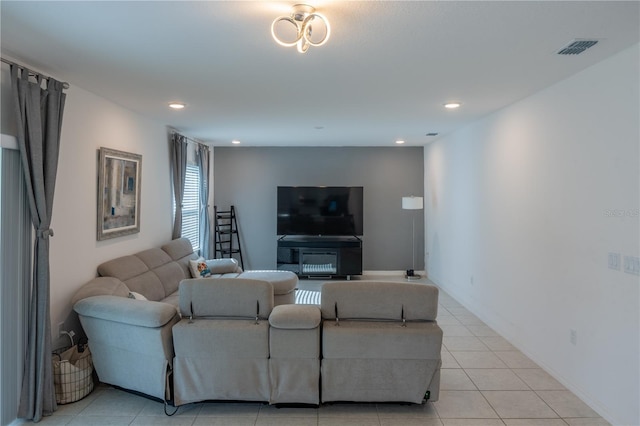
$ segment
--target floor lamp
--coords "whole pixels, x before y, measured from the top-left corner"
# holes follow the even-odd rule
[[[415,274],[415,219],[416,213],[413,214],[412,225],[412,269],[407,270],[405,277],[408,280],[419,279],[422,277],[418,274]],[[410,196],[402,197],[402,209],[407,210],[423,210],[423,197]]]

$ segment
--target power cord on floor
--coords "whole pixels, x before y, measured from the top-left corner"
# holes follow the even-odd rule
[[[179,409],[179,407],[175,407],[175,410],[171,413],[168,412],[169,402],[165,400],[164,403],[164,411],[165,415],[170,417],[171,416],[175,415]]]

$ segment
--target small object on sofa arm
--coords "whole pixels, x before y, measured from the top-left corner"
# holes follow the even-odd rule
[[[130,291],[128,298],[132,299],[137,300],[147,301],[148,299],[143,295],[137,292],[132,291],[131,293]]]

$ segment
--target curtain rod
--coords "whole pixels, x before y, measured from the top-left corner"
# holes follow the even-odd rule
[[[196,140],[190,138],[186,136],[175,130],[171,130],[171,134],[177,134],[183,137],[187,140],[187,142],[196,144],[201,145],[207,147],[209,147],[209,145],[203,143]]]
[[[6,59],[1,57],[0,56],[0,60],[5,63],[10,65],[14,65],[27,70],[31,76],[36,76],[38,75],[47,80],[51,79],[55,80],[55,79],[51,77],[41,73],[34,71],[27,67]],[[66,82],[62,82],[63,88],[65,89],[69,89],[70,85]]]

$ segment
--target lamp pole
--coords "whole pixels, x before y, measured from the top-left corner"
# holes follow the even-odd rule
[[[423,209],[423,197],[411,196],[402,197],[402,208],[406,210],[419,210]],[[408,280],[419,279],[422,277],[418,274],[415,274],[415,211],[412,217],[412,269],[407,271],[406,278]]]
[[[415,269],[415,218],[416,214],[417,213],[413,212],[412,223],[412,239],[413,237],[412,244],[412,267],[414,271]]]

